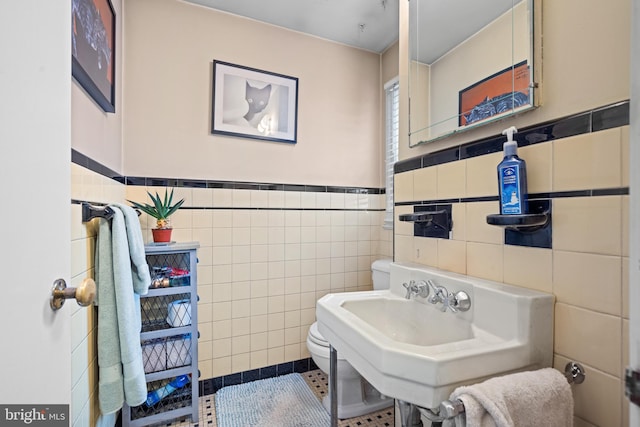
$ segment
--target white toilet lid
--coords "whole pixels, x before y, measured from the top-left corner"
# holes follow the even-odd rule
[[[318,329],[317,322],[314,322],[310,327],[308,336],[311,341],[318,345],[325,347],[329,347],[329,343],[321,334]]]

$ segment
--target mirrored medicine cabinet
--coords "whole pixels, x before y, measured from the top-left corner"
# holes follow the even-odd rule
[[[506,117],[532,109],[536,104],[534,97],[534,4],[537,0],[409,0],[409,143],[411,147],[439,139],[502,119]]]

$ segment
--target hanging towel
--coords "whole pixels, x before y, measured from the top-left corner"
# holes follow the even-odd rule
[[[573,423],[573,399],[570,386],[564,375],[552,368],[545,368],[540,370],[523,372],[490,379],[478,384],[459,387],[451,394],[450,399],[459,399],[464,403],[465,412],[454,419],[456,427],[472,427],[571,427]]]
[[[139,300],[140,296],[146,294],[151,280],[145,256],[143,239],[137,214],[131,207],[119,204],[111,204],[114,214],[110,220],[100,219],[97,239],[95,264],[96,274],[98,319],[99,404],[103,418],[121,409],[124,402],[131,406],[141,405],[146,399],[147,392],[140,341],[141,319]]]

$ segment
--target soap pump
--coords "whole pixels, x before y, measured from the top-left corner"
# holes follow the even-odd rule
[[[513,126],[503,130],[502,134],[507,136],[507,140],[503,146],[504,157],[497,167],[498,180],[500,204],[500,213],[504,215],[524,214],[528,214],[527,191],[526,164],[524,160],[518,157],[517,152],[517,142],[513,140],[513,134],[517,133],[517,129]]]

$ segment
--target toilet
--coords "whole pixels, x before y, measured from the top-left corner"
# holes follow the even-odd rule
[[[382,395],[357,372],[346,360],[340,357],[340,352],[338,352],[337,365],[337,415],[340,419],[356,417],[392,406],[394,399]],[[329,356],[330,352],[329,343],[320,333],[316,321],[310,328],[307,339],[307,346],[313,361],[328,376],[330,368]],[[390,284],[390,259],[383,259],[372,262],[372,272],[373,290],[379,290],[388,289]],[[323,405],[330,413],[330,400],[328,395],[323,398]]]

